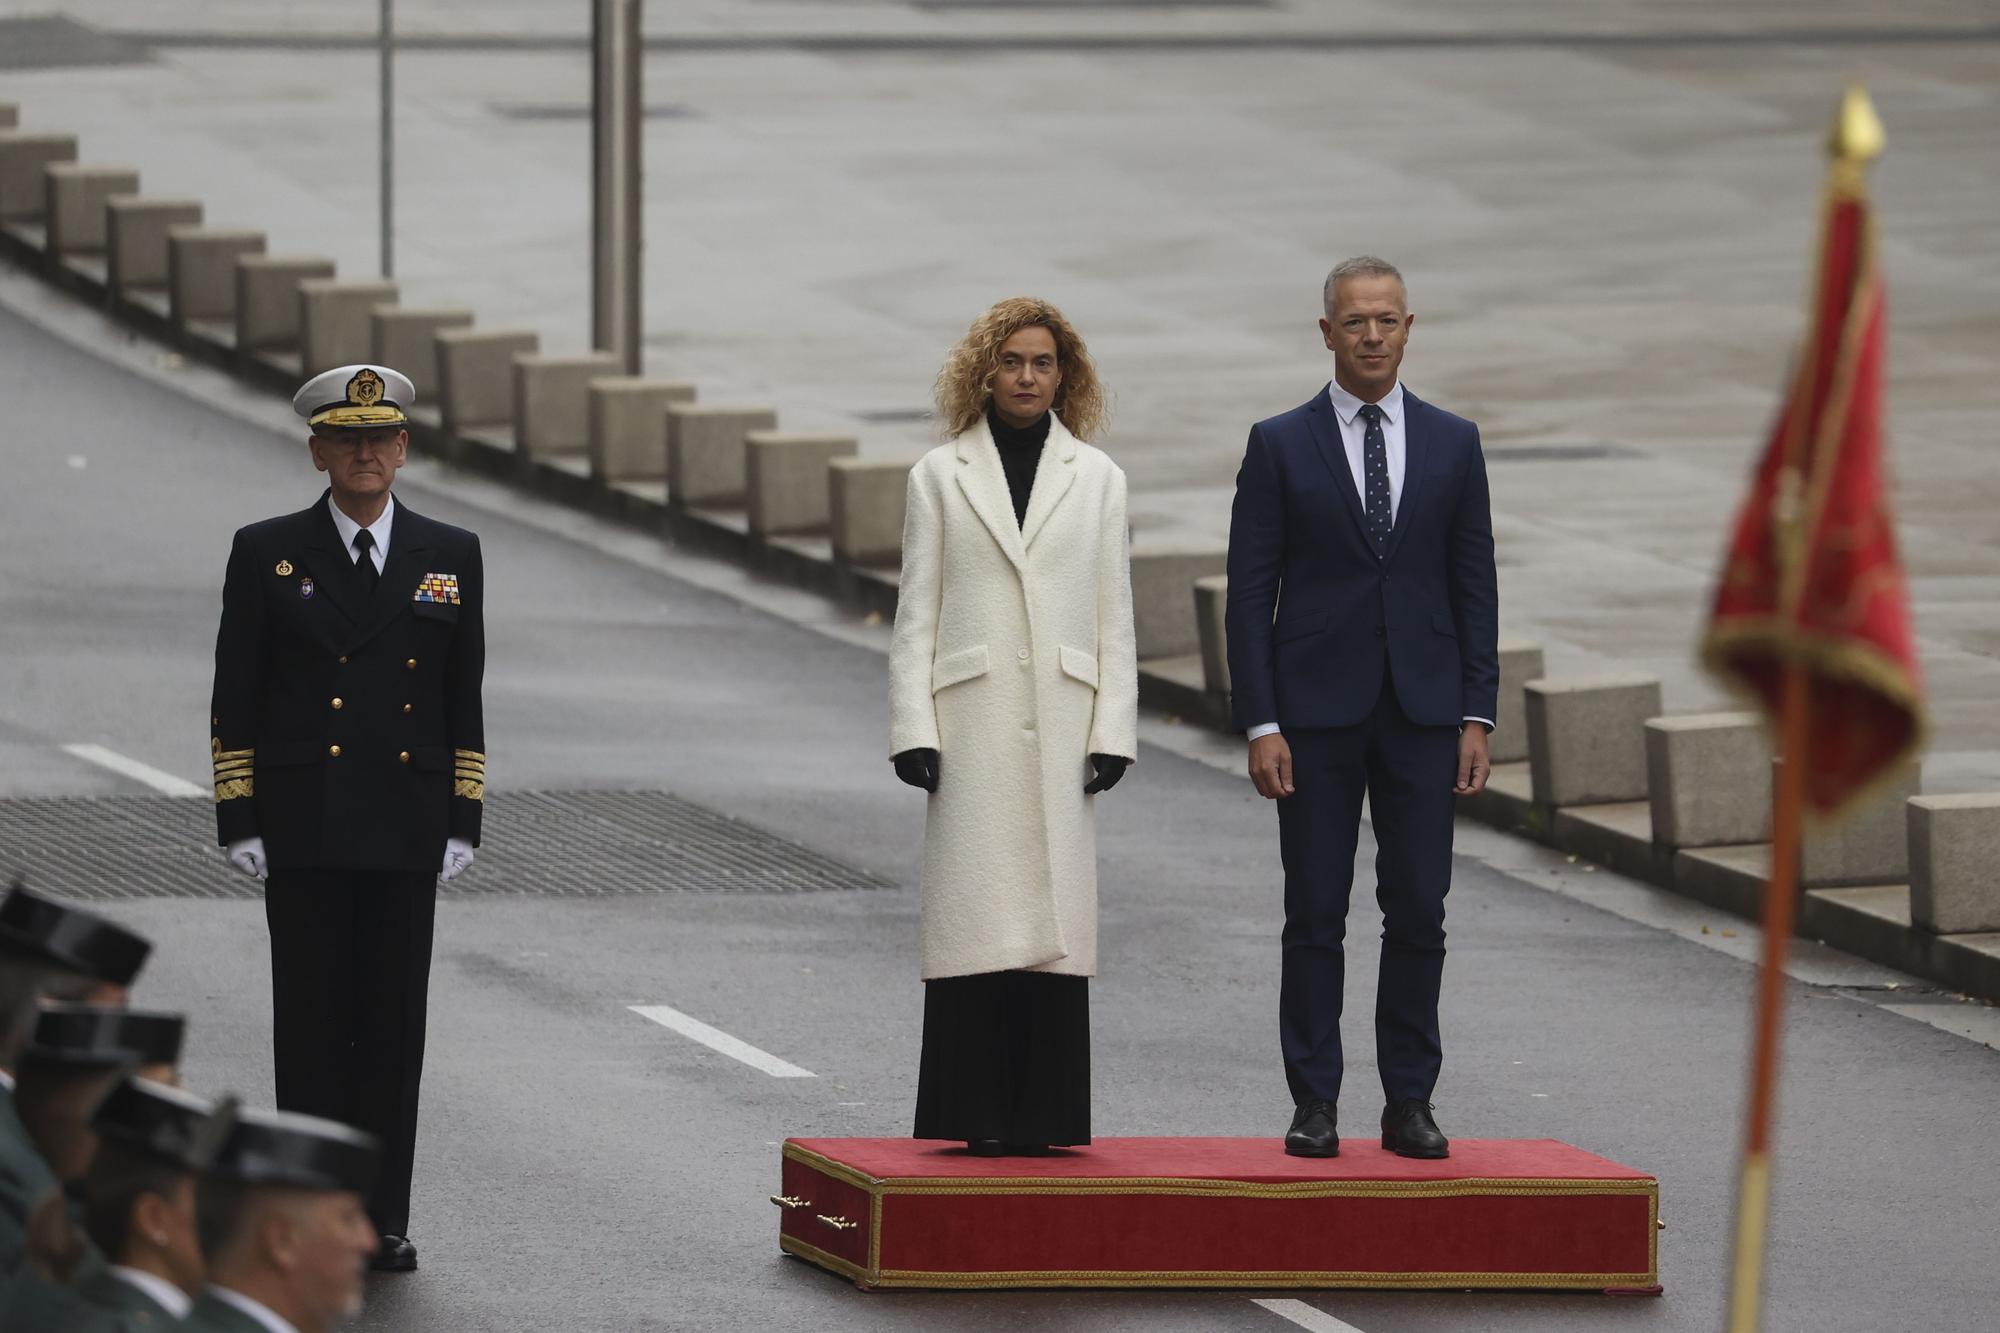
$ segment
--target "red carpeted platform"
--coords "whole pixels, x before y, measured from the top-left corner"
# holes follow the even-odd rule
[[[980,1159],[956,1144],[906,1139],[791,1139],[783,1145],[780,1240],[783,1250],[870,1288],[1089,1287],[1307,1287],[1561,1289],[1657,1294],[1657,1179],[1553,1140],[1455,1140],[1448,1160],[1427,1162],[1397,1158],[1370,1140],[1344,1140],[1340,1158],[1292,1159],[1274,1138],[1101,1138],[1093,1146],[1035,1158]]]

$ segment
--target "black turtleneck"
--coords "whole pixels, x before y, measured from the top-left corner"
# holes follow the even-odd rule
[[[1018,524],[1024,524],[1040,456],[1050,430],[1050,415],[1045,413],[1027,427],[1016,428],[1006,424],[989,403],[987,422],[1005,473]]]

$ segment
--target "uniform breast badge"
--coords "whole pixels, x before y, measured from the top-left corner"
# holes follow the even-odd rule
[[[294,572],[294,567],[288,559],[283,559],[275,566],[275,574],[280,577],[287,577]]]
[[[457,576],[452,573],[427,573],[417,586],[413,596],[414,602],[460,605],[461,599]]]
[[[310,599],[314,596],[315,588],[314,582],[310,576],[300,579],[300,596],[304,599]]]

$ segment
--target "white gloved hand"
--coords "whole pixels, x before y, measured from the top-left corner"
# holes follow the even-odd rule
[[[439,877],[441,882],[448,882],[454,879],[472,864],[474,859],[474,848],[468,841],[458,838],[448,838]]]
[[[268,863],[264,841],[259,835],[229,844],[226,849],[226,858],[234,868],[254,879],[263,880],[267,877]]]

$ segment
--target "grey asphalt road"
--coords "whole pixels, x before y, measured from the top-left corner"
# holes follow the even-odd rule
[[[494,787],[672,790],[884,878],[893,889],[780,897],[665,893],[449,899],[440,907],[414,1227],[423,1271],[372,1283],[365,1329],[1282,1329],[1244,1293],[868,1294],[778,1255],[770,1194],[784,1136],[907,1133],[919,1036],[914,891],[922,808],[883,763],[884,670],[880,656],[457,496],[471,488],[438,471],[403,492],[410,506],[482,532],[491,589],[488,744]],[[224,556],[235,525],[311,501],[318,486],[297,440],[249,425],[71,346],[0,309],[0,662],[0,800],[143,790],[60,749],[89,741],[198,782],[204,777],[209,660]],[[1461,857],[1453,892],[1440,1118],[1457,1135],[1557,1137],[1656,1172],[1663,1180],[1662,1299],[1391,1293],[1308,1293],[1310,1303],[1361,1330],[1713,1330],[1720,1322],[1750,970],[1744,963]],[[1996,1322],[1994,1206],[2000,1187],[1992,1130],[2000,1054],[1886,1010],[1867,989],[1793,985],[1768,1330],[1992,1329]],[[1150,746],[1128,781],[1102,802],[1104,960],[1094,988],[1096,1130],[1102,1134],[1276,1134],[1288,1115],[1274,1032],[1279,901],[1273,817],[1240,778]],[[194,1088],[268,1097],[267,960],[256,902],[149,899],[114,909],[159,940],[141,995],[195,1015],[186,1075]],[[672,1005],[817,1075],[773,1079],[630,1013],[646,1003]],[[1374,928],[1358,907],[1350,1032],[1365,1055]],[[1372,1070],[1356,1068],[1343,1120],[1362,1133],[1375,1113]],[[494,827],[482,858],[506,858],[509,830]]]

